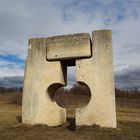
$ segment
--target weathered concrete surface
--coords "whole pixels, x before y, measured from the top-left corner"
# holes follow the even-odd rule
[[[91,45],[90,38],[90,37],[88,33],[82,33],[80,34],[75,34],[60,36],[56,36],[48,38],[47,45],[47,59],[50,60],[57,60],[72,59],[88,57],[92,56],[91,55],[91,48],[90,43]]]
[[[116,112],[115,103],[114,82],[113,68],[112,55],[112,35],[110,30],[99,30],[101,31],[96,31],[92,33],[92,54],[93,54],[92,58],[86,59],[82,59],[76,60],[76,80],[81,82],[81,81],[86,83],[89,87],[91,91],[91,99],[88,105],[82,108],[80,108],[76,109],[76,125],[80,126],[81,125],[91,125],[96,124],[101,126],[102,127],[110,127],[115,128],[116,126]]]
[[[58,85],[65,85],[65,71],[59,61],[51,62],[46,61],[46,45],[47,39],[43,38],[39,38],[41,39],[30,39],[29,42],[28,55],[26,63],[26,67],[25,71],[24,82],[22,112],[22,122],[28,124],[46,124],[49,126],[56,126],[62,124],[66,121],[66,113],[65,109],[62,108],[57,105],[56,102],[53,102],[50,97],[48,91],[48,87],[53,84],[56,83],[61,83]]]
[[[90,40],[88,34],[81,34],[62,36],[53,37],[49,38],[31,39],[29,41],[28,55],[26,65],[24,80],[23,98],[22,115],[22,122],[29,124],[46,124],[49,126],[56,126],[62,124],[66,121],[66,110],[58,106],[56,102],[54,97],[56,92],[61,86],[66,84],[66,76],[67,74],[66,65],[70,65],[67,63],[75,64],[76,59],[76,82],[83,83],[89,87],[91,94],[91,98],[88,104],[84,107],[76,109],[76,125],[91,125],[96,124],[102,127],[109,127],[116,128],[116,111],[115,104],[114,81],[113,67],[112,56],[112,35],[110,30],[102,30],[93,32],[92,37],[92,46],[90,49]],[[48,61],[53,60],[55,61]]]

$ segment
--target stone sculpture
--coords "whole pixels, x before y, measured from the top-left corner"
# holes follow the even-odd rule
[[[45,38],[37,38],[29,39],[28,53],[25,70],[24,83],[23,94],[22,117],[22,122],[28,124],[45,124],[49,126],[57,126],[65,123],[66,119],[66,112],[65,108],[61,108],[55,101],[53,97],[56,91],[61,87],[67,84],[66,78],[67,74],[67,66],[76,66],[76,81],[80,83],[85,83],[89,87],[91,94],[91,98],[88,104],[81,108],[76,109],[76,126],[87,125],[92,125],[96,124],[102,127],[116,128],[116,109],[115,104],[114,81],[113,67],[112,50],[112,34],[110,30],[98,30],[92,32],[92,40],[90,39],[90,35],[87,33],[74,34],[70,35],[57,36]]]

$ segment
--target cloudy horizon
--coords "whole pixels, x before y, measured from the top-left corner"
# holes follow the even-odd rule
[[[140,88],[140,38],[140,0],[125,0],[125,2],[120,0],[91,0],[87,1],[83,0],[70,0],[72,1],[64,0],[59,1],[55,0],[39,0],[41,1],[33,0],[0,0],[0,86],[5,86],[9,87],[18,86],[22,85],[23,81],[24,69],[25,65],[25,61],[27,54],[27,47],[29,38],[38,37],[46,37],[65,34],[80,33],[85,32],[90,33],[95,30],[107,29],[111,29],[113,34],[113,46],[115,81],[115,85],[120,88]],[[73,67],[69,71],[69,79],[70,83],[73,81],[74,77]]]

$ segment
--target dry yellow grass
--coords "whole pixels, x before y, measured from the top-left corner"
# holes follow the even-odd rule
[[[66,123],[65,125],[57,127],[48,127],[44,125],[26,126],[21,124],[21,117],[20,119],[21,113],[21,106],[13,104],[10,103],[10,99],[9,95],[1,95],[0,93],[0,139],[3,140],[34,140],[64,140],[116,140],[139,140],[140,138],[140,99],[127,99],[117,98],[117,118],[118,126],[116,129],[112,129],[100,128],[97,126],[93,126],[89,127],[85,126],[78,128],[74,131],[70,131],[68,128],[68,124]],[[70,116],[74,114],[74,110],[68,109],[68,115]]]
[[[0,127],[5,126],[9,126],[19,124],[19,121],[16,119],[21,118],[18,116],[21,116],[21,106],[15,104],[11,104],[11,103],[10,99],[12,98],[7,95],[0,95]]]

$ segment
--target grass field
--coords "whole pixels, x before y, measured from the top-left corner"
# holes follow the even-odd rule
[[[90,127],[84,126],[78,128],[74,131],[71,131],[68,126],[68,122],[65,124],[61,126],[57,127],[48,127],[45,125],[38,125],[32,126],[22,125],[21,122],[21,107],[20,105],[16,105],[11,103],[12,93],[10,96],[6,94],[0,94],[0,140],[56,140],[88,140],[140,140],[140,99],[136,99],[118,98],[116,99],[117,107],[117,123],[118,127],[115,129],[99,128],[98,126],[94,126]]]

